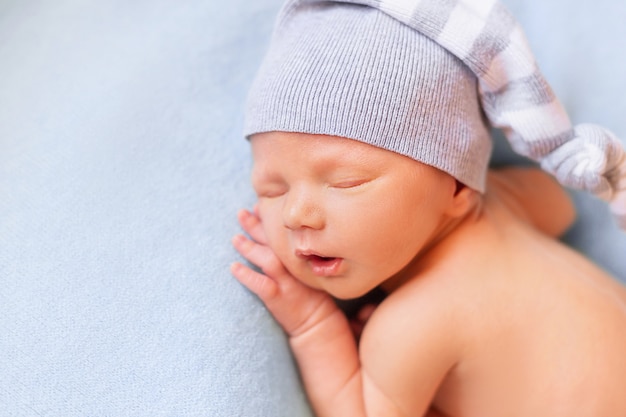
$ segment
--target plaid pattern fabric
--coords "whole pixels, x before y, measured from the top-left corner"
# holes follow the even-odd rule
[[[565,110],[539,70],[521,27],[504,5],[495,0],[337,0],[337,2],[373,7],[384,12],[435,41],[465,63],[477,77],[482,107],[492,126],[502,129],[515,151],[540,163],[543,169],[554,175],[561,184],[569,187],[586,190],[609,202],[612,210],[622,228],[626,230],[626,154],[619,140],[610,132],[599,126],[588,124],[573,127]],[[292,4],[315,3],[315,0],[303,0]]]

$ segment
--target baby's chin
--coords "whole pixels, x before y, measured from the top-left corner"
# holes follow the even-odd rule
[[[328,279],[316,288],[326,292],[334,298],[340,300],[354,300],[362,297],[374,290],[376,287],[357,285],[342,285],[345,284],[337,281],[350,279],[346,277],[335,277]]]

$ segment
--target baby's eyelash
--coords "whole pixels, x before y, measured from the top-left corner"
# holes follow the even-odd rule
[[[279,197],[285,194],[286,190],[280,189],[275,189],[273,190],[258,190],[256,193],[258,198],[274,198]]]
[[[355,188],[365,184],[370,181],[366,179],[355,179],[353,180],[341,181],[333,184],[331,185],[335,188]]]
[[[271,198],[278,197],[282,195],[286,192],[288,188],[282,184],[266,183],[253,183],[253,188],[258,198]]]

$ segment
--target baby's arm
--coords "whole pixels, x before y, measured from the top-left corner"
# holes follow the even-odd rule
[[[262,244],[265,240],[259,220],[254,214],[244,211],[239,216],[241,225],[254,241],[238,235],[233,242],[237,250],[248,260],[262,269],[263,275],[240,264],[234,264],[232,270],[234,276],[244,285],[258,296],[288,335],[291,348],[298,364],[306,391],[318,417],[335,416],[365,416],[359,359],[356,344],[346,317],[327,293],[313,289],[301,283],[289,274],[269,247]]]
[[[575,220],[576,216],[575,208],[567,192],[548,174],[537,168],[517,167],[509,167],[500,169],[490,170],[488,177],[488,192],[495,196],[517,214],[528,221],[541,231],[551,236],[557,237],[563,234],[572,224]]]

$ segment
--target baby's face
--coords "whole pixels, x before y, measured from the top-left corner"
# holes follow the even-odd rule
[[[286,267],[294,276],[312,287],[324,290],[338,298],[353,298],[364,294],[404,270],[441,229],[456,186],[455,180],[446,173],[393,152],[344,138],[296,133],[272,132],[256,135],[251,139],[254,161],[252,181],[259,200],[259,213],[270,246]]]

